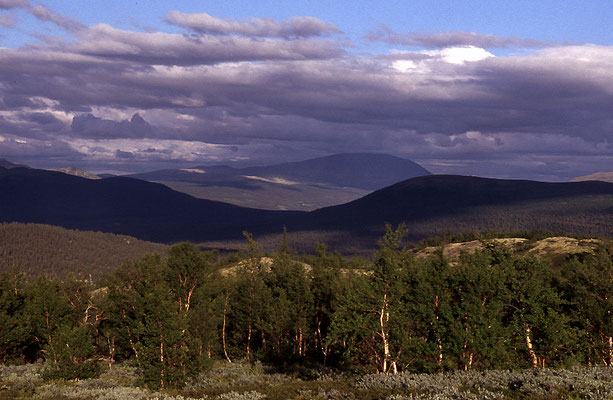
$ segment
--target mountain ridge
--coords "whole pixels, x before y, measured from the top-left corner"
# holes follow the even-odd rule
[[[130,178],[118,177],[96,180],[91,180],[58,172],[22,168],[8,169],[0,168],[0,202],[3,206],[0,210],[1,222],[30,222],[57,225],[72,229],[96,230],[134,236],[146,240],[162,242],[172,242],[190,239],[194,240],[238,234],[248,227],[262,223],[271,224],[279,212],[248,209],[223,203],[195,198],[186,194],[177,192],[163,185]],[[283,229],[280,223],[277,229]],[[207,229],[200,229],[201,224]]]
[[[343,153],[295,162],[259,166],[236,168],[228,165],[200,166],[178,169],[167,169],[127,175],[131,177],[164,184],[172,189],[186,193],[199,198],[221,201],[245,207],[274,210],[290,210],[311,211],[318,208],[349,202],[376,190],[407,178],[429,174],[431,173],[413,161],[386,154],[372,153]]]
[[[163,185],[125,177],[108,178],[95,181],[55,172],[21,168],[9,169],[0,168],[0,221],[45,223],[73,229],[94,230],[134,236],[144,240],[171,243],[183,240],[202,242],[217,240],[241,240],[243,230],[259,236],[280,234],[285,226],[290,234],[313,247],[316,241],[334,240],[339,247],[347,246],[349,242],[363,239],[368,248],[373,248],[383,232],[385,223],[395,224],[406,223],[411,240],[417,240],[447,232],[464,232],[489,230],[510,231],[539,229],[582,234],[613,236],[613,184],[603,182],[552,183],[522,180],[508,180],[450,175],[431,175],[405,180],[348,203],[310,212],[257,210],[196,198],[175,191]]]
[[[14,168],[30,168],[29,166],[22,164],[14,163],[4,158],[0,158],[0,167],[9,169]]]
[[[305,232],[312,231],[314,225],[323,230],[350,233],[370,240],[371,244],[383,234],[386,222],[393,225],[407,223],[411,240],[417,240],[447,232],[465,232],[491,230],[500,231],[543,230],[562,231],[574,233],[613,236],[613,184],[604,182],[553,183],[524,180],[507,180],[454,175],[434,175],[414,178],[400,182],[343,205],[329,207],[310,212],[308,217],[300,216],[294,219],[295,224],[288,224],[288,229]]]

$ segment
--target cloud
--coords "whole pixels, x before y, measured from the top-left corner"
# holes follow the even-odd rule
[[[189,29],[202,34],[221,35],[228,35],[235,34],[247,36],[264,37],[299,38],[318,36],[341,33],[341,32],[334,24],[326,23],[317,18],[308,16],[298,17],[294,17],[281,23],[268,18],[253,18],[246,21],[226,20],[214,17],[204,12],[196,14],[189,14],[176,11],[170,11],[165,18],[166,22],[171,24]]]
[[[452,64],[461,65],[467,62],[472,62],[479,61],[495,56],[482,48],[470,46],[463,47],[451,47],[442,49],[430,50],[424,50],[418,53],[426,57],[421,58],[417,57],[399,57],[392,62],[392,66],[397,70],[405,72],[418,69],[427,70],[435,62],[443,61]],[[416,53],[406,52],[409,54],[414,54]]]
[[[9,9],[25,7],[29,6],[29,0],[0,0],[0,9]]]
[[[438,33],[426,33],[414,32],[406,34],[395,32],[385,25],[381,24],[378,29],[366,35],[366,39],[373,41],[385,42],[392,44],[408,46],[421,46],[431,48],[440,48],[466,46],[472,46],[480,48],[508,48],[512,47],[533,48],[541,48],[552,46],[554,43],[531,39],[526,39],[511,37],[502,37],[494,35],[476,33],[472,32],[458,31]]]
[[[338,43],[316,39],[279,40],[275,39],[255,39],[243,37],[229,37],[195,36],[157,32],[136,32],[117,29],[105,24],[99,24],[92,27],[77,31],[76,40],[69,42],[56,42],[30,46],[30,48],[45,51],[51,50],[60,53],[72,53],[77,55],[98,57],[109,60],[133,62],[149,65],[179,65],[183,66],[209,64],[228,62],[274,60],[300,60],[333,58],[341,56],[345,53]]]
[[[135,153],[123,151],[119,149],[118,148],[115,152],[115,156],[118,158],[123,159],[132,159],[135,157],[134,154]]]
[[[130,138],[139,138],[152,137],[154,134],[154,130],[137,112],[132,116],[130,120],[125,120],[118,122],[112,120],[104,119],[96,117],[90,113],[76,116],[72,120],[71,128],[73,132],[81,137],[92,138],[106,138],[106,139],[127,137]]]
[[[613,157],[613,145],[610,138],[613,127],[613,47],[588,45],[547,47],[519,55],[492,56],[486,49],[496,41],[478,42],[474,36],[462,41],[419,42],[428,49],[393,51],[383,54],[357,54],[345,51],[347,45],[323,33],[300,33],[295,23],[291,35],[280,30],[290,20],[247,31],[248,21],[223,26],[216,31],[185,34],[122,30],[109,25],[84,26],[80,23],[65,23],[64,17],[39,9],[40,18],[67,26],[69,38],[30,43],[18,49],[0,48],[0,136],[0,150],[17,154],[20,146],[49,155],[48,145],[74,164],[138,168],[229,162],[262,163],[297,160],[337,152],[377,151],[413,158],[436,172],[530,176],[519,160],[531,166],[539,178],[554,179],[576,176],[572,171],[591,172],[590,168],[605,168]]]
[[[1,25],[7,28],[13,28],[16,26],[17,22],[17,17],[14,15],[1,14],[3,15],[0,15],[0,25]]]
[[[72,32],[78,32],[87,28],[85,25],[79,21],[56,13],[52,11],[46,7],[42,5],[37,6],[32,6],[28,7],[29,12],[41,21],[50,22],[67,31]]]

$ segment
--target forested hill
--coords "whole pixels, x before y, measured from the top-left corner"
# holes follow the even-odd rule
[[[111,271],[123,263],[141,258],[145,255],[154,253],[165,257],[167,250],[167,246],[162,244],[147,242],[129,236],[98,232],[70,230],[55,226],[37,224],[4,223],[0,225],[0,271],[4,271],[17,268],[32,277],[42,274],[63,276],[70,272],[88,278],[90,273],[94,279],[99,277],[105,272]]]
[[[280,233],[282,229],[280,218],[296,214],[243,208],[223,203],[195,198],[172,190],[163,185],[130,178],[119,177],[97,180],[90,180],[57,172],[20,168],[8,169],[0,168],[0,222],[34,222],[62,226],[68,228],[127,234],[146,240],[165,242],[176,242],[184,240],[198,240],[223,238],[229,235],[240,238],[242,230],[258,230],[263,225]]]
[[[11,162],[10,161],[3,158],[0,158],[0,167],[9,169],[12,168],[18,168],[22,167],[25,168],[29,168],[28,166]]]
[[[347,204],[321,209],[295,219],[295,224],[288,224],[289,231],[310,231],[323,230],[336,232],[341,236],[349,237],[348,232],[352,232],[354,237],[365,238],[372,247],[381,234],[385,223],[397,224],[407,222],[410,239],[417,240],[447,232],[546,230],[580,234],[613,236],[613,184],[601,182],[546,183],[533,181],[492,179],[466,176],[433,175],[410,179],[380,190]]]
[[[292,240],[313,249],[315,242],[323,242],[348,254],[356,249],[371,252],[383,232],[385,223],[398,224],[407,222],[410,239],[414,241],[448,232],[457,232],[549,230],[574,234],[613,236],[613,184],[604,182],[547,183],[530,181],[490,179],[464,176],[430,175],[403,181],[346,204],[308,212],[287,212],[250,209],[192,197],[172,190],[163,185],[124,177],[91,180],[55,172],[21,168],[0,169],[0,222],[32,222],[63,226],[67,228],[126,234],[146,240],[169,243],[187,240],[194,242],[235,239],[242,240],[242,232],[246,230],[259,237],[280,234],[285,224]]]

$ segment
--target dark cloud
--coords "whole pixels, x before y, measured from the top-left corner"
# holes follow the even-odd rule
[[[294,17],[286,21],[278,22],[268,18],[254,18],[246,21],[226,20],[214,17],[205,12],[194,14],[189,14],[176,11],[170,11],[167,15],[165,19],[168,23],[178,26],[190,29],[199,33],[217,35],[228,35],[235,34],[247,36],[264,37],[298,38],[318,36],[340,33],[342,32],[333,24],[326,23],[314,17],[307,16],[299,17]]]
[[[132,159],[134,158],[134,154],[132,152],[128,152],[117,149],[115,153],[116,157],[123,159]]]
[[[420,46],[432,48],[442,48],[458,46],[473,46],[483,48],[508,48],[512,47],[535,48],[542,48],[554,45],[553,43],[549,42],[532,39],[526,39],[511,37],[502,37],[494,35],[481,34],[473,32],[458,31],[439,33],[426,33],[414,32],[406,34],[396,32],[384,25],[380,25],[378,29],[366,35],[366,39],[376,41],[405,46]]]
[[[83,156],[74,150],[64,142],[55,140],[44,140],[30,139],[24,140],[17,137],[4,135],[0,134],[0,153],[1,157],[11,160],[19,160],[27,165],[44,167],[42,166],[47,165],[55,160],[59,161],[60,165],[65,166],[63,163],[68,159],[75,160],[81,159]]]
[[[28,115],[29,119],[34,122],[45,125],[61,123],[53,114],[49,113],[38,112],[36,113],[32,113]]]
[[[153,128],[137,113],[132,116],[130,120],[125,120],[118,122],[111,120],[99,118],[89,113],[88,114],[80,115],[74,117],[71,126],[72,131],[80,137],[91,138],[102,138],[106,139],[121,138],[137,138],[152,137],[154,133]]]

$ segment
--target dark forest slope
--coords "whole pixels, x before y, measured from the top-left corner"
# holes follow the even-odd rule
[[[20,164],[14,163],[3,158],[0,158],[0,167],[9,169],[12,168],[18,168],[22,167],[25,168],[29,168],[28,166]]]
[[[243,230],[258,230],[262,224],[279,232],[283,229],[279,218],[291,215],[278,212],[247,209],[223,203],[199,199],[172,190],[163,185],[122,177],[95,180],[91,180],[56,172],[22,168],[6,169],[0,168],[0,222],[31,222],[62,226],[68,228],[126,234],[157,242],[174,242],[184,240],[200,240],[240,236]]]
[[[427,176],[410,179],[372,193],[360,199],[343,205],[325,208],[308,213],[267,211],[243,208],[223,203],[199,199],[172,190],[162,185],[129,178],[111,178],[94,181],[55,172],[18,168],[9,170],[0,168],[0,222],[36,222],[72,228],[126,234],[153,241],[163,242],[241,239],[243,229],[260,236],[279,234],[284,224],[292,235],[312,248],[316,241],[327,242],[338,248],[353,246],[352,242],[363,240],[359,245],[371,250],[381,235],[385,223],[407,223],[411,240],[417,240],[447,232],[548,230],[579,234],[613,236],[613,184],[602,182],[550,183],[529,181],[489,179],[463,176]]]
[[[37,224],[3,223],[0,226],[0,271],[16,267],[32,276],[40,274],[63,275],[68,273],[82,274],[85,270],[95,278],[125,262],[137,259],[147,254],[155,253],[165,256],[168,247],[161,244],[142,241],[133,237],[99,232],[70,230],[55,226]]]
[[[325,208],[310,213],[308,217],[295,219],[295,224],[287,227],[296,230],[322,230],[353,232],[359,235],[380,236],[384,223],[397,224],[407,222],[411,237],[417,239],[437,235],[446,231],[459,232],[491,230],[511,231],[536,229],[600,235],[613,235],[613,184],[602,182],[550,183],[532,181],[491,179],[465,176],[434,175],[410,179],[375,192],[360,199],[343,205]]]

